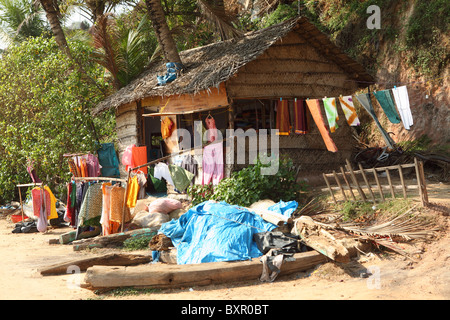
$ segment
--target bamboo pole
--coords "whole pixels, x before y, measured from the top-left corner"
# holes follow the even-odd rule
[[[348,200],[344,190],[340,182],[336,173],[337,172],[333,170],[333,172],[336,182],[341,190],[342,193],[345,201],[347,201]]]
[[[371,188],[368,180],[364,170],[361,164],[359,162],[358,165],[364,180],[367,186],[372,199],[374,204],[376,203],[375,197],[373,192]]]
[[[350,191],[350,193],[354,201],[356,201],[356,198],[354,194],[350,184],[348,180],[344,170],[343,167],[340,167],[341,172],[343,176],[343,178],[346,184]]]
[[[402,167],[399,163],[398,167],[399,175],[402,186],[403,194],[404,198],[407,199],[407,193],[406,186],[404,180],[404,178],[402,170]]]
[[[367,199],[362,189],[359,184],[351,166],[350,161],[347,159],[346,158],[347,168],[349,171],[353,181],[357,188],[358,192],[361,196],[364,201]]]
[[[428,205],[428,195],[426,187],[426,183],[424,170],[424,166],[422,161],[419,161],[419,169],[421,177],[422,193],[422,202],[424,206]]]
[[[385,201],[385,200],[381,184],[380,183],[375,168],[372,168],[376,183],[377,184],[380,195],[381,198],[384,203]]]
[[[421,180],[422,180],[420,172],[417,158],[414,158],[415,168],[416,172],[416,176],[418,184],[419,191],[419,195],[422,202],[422,204],[424,204],[423,197],[424,197],[422,188],[422,184]]]
[[[329,182],[326,176],[325,175],[324,173],[323,175],[324,179],[327,185],[333,199],[336,205],[337,203],[336,199],[332,190]]]
[[[392,198],[395,199],[395,195],[394,188],[392,184],[391,177],[388,169],[385,170],[387,177],[388,181],[391,192]]]

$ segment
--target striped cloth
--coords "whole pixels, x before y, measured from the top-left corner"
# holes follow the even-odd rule
[[[353,126],[359,126],[360,122],[356,112],[356,110],[354,106],[352,97],[351,95],[349,96],[344,96],[339,97],[339,101],[342,109],[346,118],[348,125]]]

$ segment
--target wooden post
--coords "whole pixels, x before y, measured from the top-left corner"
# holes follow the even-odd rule
[[[428,201],[428,196],[426,187],[426,183],[424,171],[423,162],[421,161],[419,161],[419,170],[421,178],[422,194],[422,202],[423,206],[427,206],[429,202]]]
[[[393,199],[395,199],[395,195],[394,188],[392,184],[392,183],[389,171],[390,170],[386,169],[385,170],[387,177],[391,193]]]
[[[343,176],[343,178],[350,191],[350,193],[354,201],[356,201],[356,198],[354,194],[350,184],[346,176],[346,174],[343,168],[344,167],[340,167],[341,172]]]
[[[400,180],[402,185],[403,195],[406,200],[407,198],[407,193],[406,186],[404,180],[404,178],[401,165],[399,163],[398,167]]]
[[[348,200],[344,190],[340,182],[336,173],[337,172],[333,170],[333,174],[337,184],[338,184],[339,187],[343,195],[345,201],[347,201]]]
[[[124,196],[124,201],[122,211],[121,228],[121,232],[123,232],[124,226],[125,212],[127,204],[127,195],[130,181],[131,169],[130,167],[128,170],[126,184]]]
[[[323,172],[323,176],[326,183],[333,199],[335,203],[336,205],[337,203],[337,201],[336,200],[333,192],[329,182],[325,174]]]
[[[417,182],[418,182],[419,195],[422,202],[422,204],[424,204],[423,199],[424,199],[422,185],[421,179],[422,180],[418,163],[417,158],[414,158],[415,167],[416,173]]]
[[[384,203],[385,200],[383,192],[382,187],[379,181],[376,170],[375,168],[372,168],[376,183],[377,184],[380,195],[381,198]]]
[[[21,208],[22,221],[24,220],[24,216],[23,205],[21,193],[21,189],[22,188],[18,187],[19,195],[19,197]]]
[[[357,188],[358,192],[361,196],[363,200],[364,201],[368,200],[367,199],[362,189],[359,184],[351,166],[350,161],[347,159],[346,158],[347,168],[349,171],[353,181]]]
[[[365,173],[363,168],[361,164],[359,162],[358,165],[364,180],[367,186],[372,199],[374,204],[376,203],[375,197]]]

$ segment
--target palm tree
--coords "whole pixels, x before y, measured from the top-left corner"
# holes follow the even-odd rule
[[[45,20],[41,19],[42,10],[33,4],[33,0],[0,0],[0,35],[5,43],[6,44],[10,44],[14,42],[19,42],[29,37],[34,37],[39,36],[49,30]]]

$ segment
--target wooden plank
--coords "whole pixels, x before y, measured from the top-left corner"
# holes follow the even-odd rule
[[[407,199],[407,192],[405,183],[403,174],[401,165],[398,165],[398,167],[399,175],[402,187],[402,188],[404,199]]]
[[[90,267],[95,265],[110,266],[128,266],[146,263],[150,262],[152,260],[151,255],[132,254],[122,253],[110,253],[103,255],[79,259],[76,259],[63,262],[40,268],[39,271],[41,275],[49,275],[66,274],[69,267],[77,266],[82,271],[86,271]]]
[[[343,168],[344,167],[340,167],[341,173],[347,186],[348,187],[351,194],[353,200],[356,201],[356,198],[354,194],[350,184],[348,180],[345,172]]]
[[[361,164],[359,163],[358,162],[359,168],[360,170],[364,180],[366,184],[372,199],[374,204],[376,203],[375,197],[373,192],[370,186],[370,184],[368,180],[364,170]]]
[[[390,173],[388,169],[385,170],[387,177],[387,178],[389,185],[391,193],[392,198],[395,199],[395,193],[393,185],[391,179]]]
[[[383,202],[385,202],[385,198],[383,192],[382,187],[378,178],[377,172],[376,172],[375,168],[372,168],[372,169],[374,176],[379,192],[381,198]]]
[[[345,201],[347,201],[348,200],[344,190],[340,182],[336,173],[337,172],[333,170],[333,174],[335,178],[337,184],[341,191]]]
[[[358,193],[359,193],[363,200],[364,202],[367,199],[355,175],[350,162],[347,158],[346,160],[347,166],[347,168],[349,171],[352,178],[354,184],[356,185]]]
[[[81,286],[92,290],[99,289],[125,287],[179,288],[189,286],[197,286],[258,279],[261,275],[263,270],[263,266],[259,259],[246,260],[248,261],[217,262],[183,265],[161,264],[150,264],[138,266],[122,267],[94,266],[87,269],[85,277],[85,283]],[[293,254],[294,261],[286,261],[282,264],[280,276],[290,274],[307,270],[327,261],[327,257],[315,251],[310,251],[306,252]]]
[[[334,201],[334,203],[338,204],[337,203],[337,201],[335,197],[329,182],[325,174],[323,174],[324,179],[328,187],[328,191],[329,190]]]

